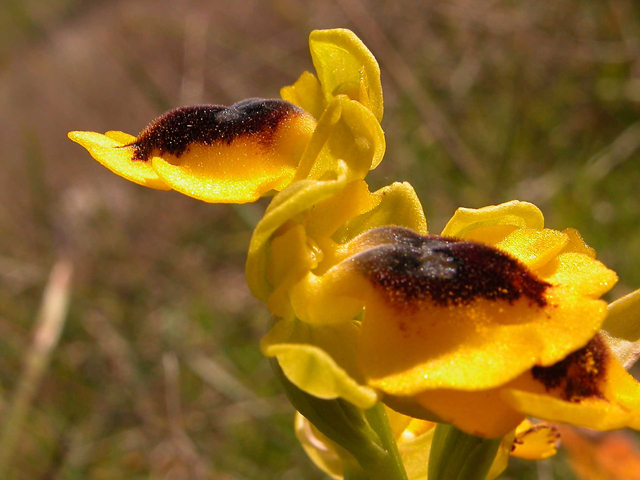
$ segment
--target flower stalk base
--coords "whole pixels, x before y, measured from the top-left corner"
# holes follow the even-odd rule
[[[346,401],[339,399],[320,399],[299,389],[287,379],[277,361],[272,358],[271,365],[293,406],[321,432],[339,447],[343,463],[345,480],[408,480],[400,454],[383,405],[380,401],[371,409],[363,410]]]
[[[485,480],[500,446],[502,439],[487,439],[467,434],[448,424],[438,424],[435,430],[430,456],[429,467],[429,480]]]

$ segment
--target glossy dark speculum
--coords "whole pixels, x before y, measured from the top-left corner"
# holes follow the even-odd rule
[[[423,236],[409,229],[398,227],[381,227],[367,233],[367,243],[379,244],[354,256],[353,261],[360,272],[395,306],[413,307],[427,299],[439,306],[468,304],[479,298],[491,300],[502,300],[511,303],[523,297],[539,307],[546,306],[544,292],[551,285],[535,276],[524,264],[495,248],[481,243],[440,236]]]
[[[220,142],[230,143],[237,138],[243,136],[253,137],[259,142],[268,146],[278,128],[285,119],[305,113],[300,108],[284,100],[255,98],[245,100],[228,107],[217,105],[201,105],[182,107],[167,112],[156,119],[144,129],[134,142],[130,144],[134,149],[133,159],[146,161],[156,151],[159,155],[168,154],[179,157],[188,150],[189,146],[195,143],[210,145]]]

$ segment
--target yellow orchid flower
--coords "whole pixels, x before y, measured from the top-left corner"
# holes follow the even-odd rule
[[[338,29],[311,32],[309,44],[316,75],[306,72],[292,85],[281,89],[282,99],[248,99],[230,106],[204,105],[177,108],[157,118],[136,137],[122,132],[71,132],[68,136],[109,169],[135,183],[161,190],[174,190],[206,202],[245,203],[275,193],[252,237],[245,270],[250,290],[275,315],[272,327],[261,343],[262,352],[273,359],[290,395],[308,407],[318,421],[351,446],[357,469],[402,475],[401,462],[413,478],[426,478],[430,443],[440,443],[441,424],[434,434],[431,422],[447,423],[485,443],[479,457],[483,476],[498,450],[489,475],[497,476],[506,463],[508,449],[525,458],[541,458],[555,453],[553,429],[528,425],[525,416],[606,430],[628,426],[640,430],[640,385],[623,369],[640,354],[639,296],[636,292],[608,307],[600,297],[614,285],[618,277],[598,260],[576,231],[546,229],[541,211],[532,204],[516,201],[479,209],[459,209],[439,235],[429,235],[423,210],[411,184],[398,182],[372,193],[363,178],[384,158],[385,140],[382,129],[383,101],[378,63],[352,31]],[[336,445],[299,419],[301,441],[316,463],[331,475],[339,476],[347,445]],[[387,407],[398,450],[381,419],[384,415],[381,400]],[[322,409],[326,407],[330,415],[344,410],[344,432],[336,418],[324,419]],[[443,458],[433,455],[436,473]]]
[[[300,388],[320,398],[334,398],[341,397],[362,408],[371,408],[378,399],[378,392],[363,384],[358,372],[355,345],[360,334],[360,323],[354,319],[363,308],[359,301],[337,296],[329,311],[340,310],[342,321],[311,324],[299,321],[306,302],[296,292],[302,280],[325,271],[341,259],[340,244],[346,245],[363,230],[393,224],[426,233],[426,223],[421,206],[413,189],[408,183],[396,183],[372,193],[364,181],[358,180],[348,183],[343,179],[299,182],[289,187],[274,199],[254,233],[247,262],[247,279],[252,290],[257,297],[266,302],[271,311],[280,319],[262,342],[263,352],[268,356],[278,358],[280,366],[290,380]],[[280,198],[289,198],[289,194],[294,198],[290,201],[279,202]],[[336,356],[342,360],[339,366],[335,361]]]
[[[310,36],[310,51],[319,76],[306,72],[292,87],[285,87],[282,92],[284,100],[270,99],[248,99],[227,107],[219,105],[201,105],[176,108],[156,119],[136,137],[123,132],[113,131],[104,133],[75,131],[68,134],[70,139],[86,148],[96,160],[115,173],[135,183],[160,190],[174,190],[206,202],[223,203],[243,203],[255,201],[261,196],[280,191],[296,179],[321,178],[328,173],[335,172],[341,159],[345,162],[349,179],[362,178],[381,161],[384,151],[384,135],[379,124],[383,110],[379,68],[372,54],[352,32],[342,29],[312,32]]]
[[[273,288],[266,302],[279,319],[261,345],[265,355],[277,357],[286,375],[298,387],[322,398],[342,397],[366,409],[378,397],[393,408],[414,417],[447,422],[468,433],[487,438],[501,438],[528,416],[603,429],[640,426],[640,389],[615,358],[599,332],[608,308],[599,297],[614,285],[618,277],[601,263],[575,230],[556,231],[545,228],[541,211],[526,202],[513,202],[477,210],[459,209],[440,236],[427,236],[419,207],[402,209],[417,213],[419,227],[406,228],[409,220],[381,214],[389,205],[364,206],[361,212],[349,211],[345,205],[365,205],[346,190],[282,225],[271,240],[269,257],[274,265],[284,266],[290,277],[275,272],[266,276]],[[314,382],[315,372],[320,370],[333,381]],[[377,224],[368,221],[373,212],[385,221]],[[362,321],[352,320],[364,310]],[[373,228],[394,223],[394,227]]]

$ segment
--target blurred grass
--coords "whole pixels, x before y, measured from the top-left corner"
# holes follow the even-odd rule
[[[277,97],[279,88],[311,68],[306,39],[311,28],[351,27],[371,48],[381,64],[386,104],[384,125],[388,143],[387,159],[369,177],[374,188],[399,180],[410,180],[422,199],[433,233],[438,231],[458,206],[478,207],[517,198],[539,204],[552,228],[575,227],[621,277],[611,299],[640,286],[640,120],[640,6],[634,0],[529,2],[455,0],[422,2],[369,0],[237,2],[172,1],[7,0],[0,5],[0,145],[2,149],[0,188],[0,412],[3,419],[21,378],[42,293],[50,269],[59,257],[69,258],[75,267],[70,308],[64,331],[21,432],[8,479],[207,478],[228,479],[321,479],[296,443],[292,429],[292,412],[256,347],[269,319],[265,308],[252,298],[243,281],[243,261],[252,228],[267,203],[236,207],[205,205],[176,194],[143,189],[111,175],[65,138],[72,129],[138,131],[162,110],[188,102],[231,103],[250,96]],[[539,465],[514,461],[504,478],[531,479],[574,478],[562,456]]]

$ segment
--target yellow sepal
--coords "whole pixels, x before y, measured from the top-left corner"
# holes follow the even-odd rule
[[[379,199],[378,205],[368,212],[345,222],[333,235],[334,239],[341,244],[348,242],[358,235],[376,227],[394,225],[408,228],[423,235],[427,234],[427,223],[422,206],[412,186],[407,182],[397,182],[375,191],[373,195]]]
[[[353,321],[327,326],[313,326],[296,320],[290,321],[278,320],[261,342],[261,350],[268,357],[275,357],[287,378],[300,389],[319,398],[326,399],[342,398],[363,409],[371,408],[378,400],[378,393],[358,380],[358,371],[355,364],[355,350],[344,347],[357,343],[359,324]]]
[[[339,453],[341,451],[340,447],[333,442],[319,431],[303,416],[296,411],[294,425],[295,433],[305,452],[317,467],[333,479],[342,479],[344,474],[344,467],[343,460]]]
[[[364,180],[355,180],[347,185],[343,191],[331,198],[323,201],[314,206],[308,213],[305,223],[305,227],[308,235],[312,238],[317,238],[330,237],[347,221],[370,211],[377,207],[381,201],[381,196],[369,193],[368,186]]]
[[[350,99],[344,95],[339,95],[330,102],[320,118],[317,126],[297,169],[294,180],[313,179],[319,179],[328,173],[336,171],[338,163],[342,161],[346,162],[349,181],[364,178],[368,172],[380,163],[384,155],[386,144],[383,130],[371,112],[358,102]]]
[[[469,234],[474,230],[486,227],[494,227],[499,226],[506,227],[505,234],[514,228],[525,227],[539,230],[544,228],[544,219],[540,210],[534,204],[514,200],[503,204],[476,209],[458,208],[443,230],[440,235],[473,239],[477,241],[483,241],[481,237],[469,238]]]
[[[516,229],[493,246],[505,251],[523,263],[532,270],[536,270],[545,265],[555,257],[556,257],[569,241],[568,236],[563,233],[556,230],[546,229],[539,230],[530,228],[523,227]]]
[[[352,31],[345,29],[334,29],[332,30],[317,30],[310,33],[309,44],[312,58],[327,104],[337,95],[346,95],[351,99],[359,102],[372,112],[379,123],[383,118],[383,100],[379,66],[375,58],[361,40]]]
[[[341,161],[337,174],[332,176],[328,175],[322,180],[305,180],[294,182],[276,196],[269,205],[263,217],[254,230],[249,249],[245,271],[248,284],[254,296],[266,302],[274,287],[267,281],[267,266],[269,255],[268,248],[272,235],[286,222],[325,199],[332,197],[347,186],[347,166]]]
[[[325,106],[325,101],[319,81],[312,73],[305,71],[293,85],[283,87],[280,91],[281,98],[298,106],[312,115],[317,119],[321,116]]]
[[[602,328],[613,336],[631,342],[636,342],[640,340],[640,289],[639,289],[615,301],[609,305],[607,318]]]

